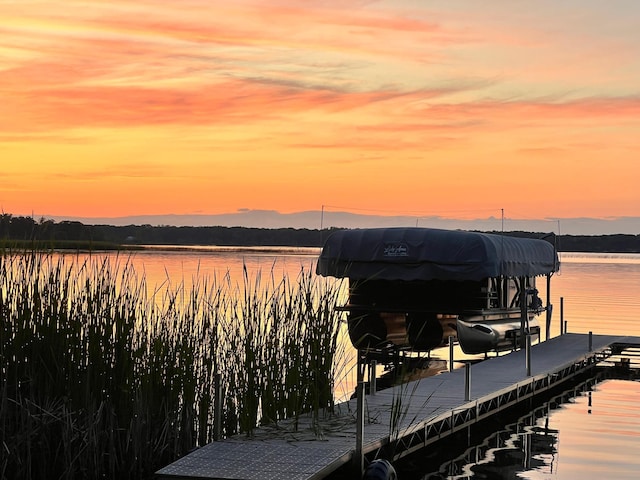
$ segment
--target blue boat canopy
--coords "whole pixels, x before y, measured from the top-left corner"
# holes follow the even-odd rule
[[[320,275],[354,279],[410,280],[469,280],[476,281],[486,278],[503,276],[508,277],[535,276],[558,271],[558,258],[554,246],[545,240],[532,239],[465,231],[422,228],[375,228],[337,231],[328,238],[318,259],[316,273]]]

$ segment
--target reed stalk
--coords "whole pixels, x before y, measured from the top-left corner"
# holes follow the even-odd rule
[[[381,450],[382,458],[391,461],[395,460],[402,447],[399,444],[405,432],[409,429],[416,425],[419,419],[419,413],[415,413],[410,417],[409,412],[412,405],[415,412],[424,411],[434,393],[429,394],[422,402],[417,410],[415,410],[416,403],[415,396],[421,380],[416,380],[408,382],[401,382],[393,387],[393,395],[390,414],[389,427],[389,443]],[[408,372],[403,365],[402,377]]]
[[[260,423],[273,423],[309,412],[320,412],[332,407],[336,374],[343,372],[339,323],[335,307],[341,294],[341,285],[316,277],[303,268],[294,282],[285,276],[278,280],[272,271],[265,282],[260,272],[252,276],[246,269],[242,281],[233,281],[228,274],[208,276],[197,274],[186,289],[184,280],[175,285],[169,279],[161,286],[149,286],[125,257],[114,262],[94,254],[86,261],[73,256],[31,251],[0,252],[0,478],[150,478],[153,472],[197,447],[212,440],[215,427],[221,427],[222,435],[251,434]],[[214,425],[215,375],[221,375],[222,425]]]

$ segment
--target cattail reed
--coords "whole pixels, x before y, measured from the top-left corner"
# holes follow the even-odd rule
[[[0,478],[143,478],[200,445],[210,442],[217,426],[225,437],[239,433],[250,435],[260,423],[274,423],[308,412],[320,413],[333,406],[335,377],[344,371],[339,322],[335,307],[341,293],[341,284],[318,278],[302,268],[296,279],[276,278],[272,269],[268,277],[246,271],[240,281],[232,280],[228,274],[195,277],[189,288],[168,281],[161,287],[149,286],[126,259],[108,260],[95,255],[84,261],[77,257],[39,252],[4,252],[0,254],[0,468]],[[221,377],[222,425],[214,425],[215,375]]]

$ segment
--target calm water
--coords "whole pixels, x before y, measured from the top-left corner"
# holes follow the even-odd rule
[[[516,431],[503,430],[484,440],[484,445],[470,446],[474,454],[472,461],[457,459],[455,472],[448,473],[451,463],[433,471],[416,473],[415,478],[477,479],[548,478],[568,480],[613,478],[618,479],[635,479],[640,477],[640,382],[609,380],[596,385],[591,393],[578,396],[554,409],[548,409],[530,424],[516,427]],[[551,302],[554,306],[551,337],[560,333],[560,298],[564,298],[564,316],[569,332],[579,333],[640,335],[640,254],[563,254],[560,272],[552,277]],[[149,285],[191,283],[196,276],[220,277],[228,274],[240,283],[244,267],[253,278],[256,274],[295,277],[303,270],[314,269],[318,249],[239,249],[203,247],[195,250],[150,250],[134,253],[128,259],[139,272],[144,272]],[[546,301],[546,285],[543,279],[537,284],[542,298]],[[116,260],[123,261],[123,255],[105,254]],[[495,442],[489,449],[486,442]]]
[[[457,453],[435,465],[416,467],[401,472],[401,479],[439,480],[444,479],[512,479],[521,478],[534,479],[593,480],[606,478],[617,479],[637,479],[640,471],[639,445],[640,425],[640,406],[637,401],[640,395],[640,382],[616,380],[608,380],[593,386],[580,386],[576,393],[565,396],[561,403],[549,402],[515,422],[468,443],[464,440],[460,441],[462,448],[453,448]],[[438,452],[445,458],[449,452]]]

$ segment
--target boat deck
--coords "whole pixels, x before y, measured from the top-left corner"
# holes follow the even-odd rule
[[[525,349],[485,360],[471,365],[469,388],[466,379],[466,369],[458,369],[404,384],[365,397],[363,454],[372,460],[383,448],[392,449],[395,457],[400,457],[433,443],[450,434],[534,395],[553,387],[590,368],[616,350],[640,346],[640,337],[576,334],[565,334],[531,347],[530,375],[527,375]],[[206,445],[158,471],[157,476],[164,479],[210,479],[261,480],[278,479],[301,480],[321,479],[354,459],[356,446],[356,399],[336,405],[333,413],[322,413],[315,419],[310,415],[294,420],[283,421],[277,426],[256,429],[252,437],[236,436]],[[400,413],[393,417],[393,410]]]

